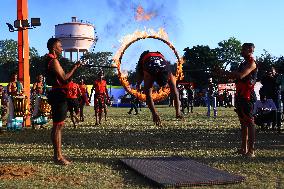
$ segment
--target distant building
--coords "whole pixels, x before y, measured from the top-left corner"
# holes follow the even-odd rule
[[[76,17],[72,17],[72,21],[71,22],[55,25],[55,37],[60,39],[62,42],[64,53],[64,57],[66,57],[66,52],[70,52],[70,58],[71,62],[73,60],[73,56],[72,55],[74,51],[77,55],[76,58],[78,61],[80,57],[80,53],[85,54],[83,53],[88,52],[91,47],[96,43],[97,39],[96,33],[95,30],[95,26],[89,23],[81,21],[78,21]]]

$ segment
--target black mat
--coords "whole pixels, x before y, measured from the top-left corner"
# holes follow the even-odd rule
[[[189,186],[212,185],[228,184],[237,183],[243,181],[245,177],[228,173],[228,172],[216,169],[190,159],[182,157],[155,157],[151,158],[125,158],[120,160],[131,168],[153,181],[159,185],[166,187],[179,186]]]

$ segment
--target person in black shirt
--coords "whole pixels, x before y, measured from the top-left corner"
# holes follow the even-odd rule
[[[280,112],[276,114],[277,126],[277,127],[280,132],[281,124],[281,115],[280,111],[281,111],[280,105],[280,101],[281,99],[279,97],[280,91],[279,84],[277,81],[278,75],[275,68],[273,67],[271,67],[271,69],[267,71],[266,75],[263,77],[261,81],[263,92],[267,99],[272,99],[277,109],[277,112]],[[275,127],[272,128],[275,129]]]
[[[192,85],[189,85],[189,88],[187,89],[188,95],[188,101],[187,112],[189,113],[189,106],[191,111],[190,112],[193,113],[194,99],[194,90]]]
[[[277,73],[274,67],[271,67],[271,69],[267,71],[267,72],[263,78],[261,79],[261,83],[263,86],[262,85],[264,95],[268,98],[266,99],[272,99],[278,109],[279,107],[279,101],[278,97],[279,91],[279,86],[277,82]]]

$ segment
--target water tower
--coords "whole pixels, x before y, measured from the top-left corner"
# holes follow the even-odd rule
[[[55,37],[60,39],[62,42],[62,44],[64,52],[64,57],[66,57],[66,52],[70,52],[70,58],[71,62],[73,60],[72,55],[74,51],[77,55],[77,59],[78,61],[80,57],[80,53],[85,54],[83,53],[88,52],[91,47],[96,43],[97,39],[97,38],[94,25],[91,24],[87,22],[79,21],[78,21],[76,17],[72,17],[72,21],[71,22],[55,25]]]

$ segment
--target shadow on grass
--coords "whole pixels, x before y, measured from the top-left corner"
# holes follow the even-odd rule
[[[103,149],[107,150],[109,149],[113,150],[118,149],[141,150],[166,150],[179,151],[183,150],[222,149],[232,149],[240,146],[240,133],[239,129],[213,129],[175,128],[139,129],[141,130],[133,129],[118,129],[114,128],[110,129],[100,128],[98,127],[90,130],[80,128],[78,129],[65,128],[63,131],[63,142],[68,145],[76,145],[83,149],[97,149],[101,150]],[[35,144],[42,145],[51,143],[50,138],[50,130],[36,130],[28,129],[18,133],[8,132],[0,135],[0,144]],[[284,150],[284,145],[283,134],[262,132],[257,132],[256,148],[268,150],[274,149],[279,150]]]
[[[118,157],[112,157],[108,158],[104,157],[100,158],[101,157],[92,157],[76,156],[72,156],[68,157],[73,161],[73,163],[68,170],[76,169],[76,164],[83,163],[83,164],[88,163],[92,163],[104,165],[107,167],[110,167],[115,171],[119,173],[123,179],[123,182],[127,185],[135,186],[139,188],[149,188],[147,187],[156,188],[162,188],[159,184],[145,177],[139,173],[122,163]],[[230,162],[231,163],[243,164],[244,163],[252,163],[252,161],[255,163],[261,163],[274,162],[283,160],[283,158],[280,159],[275,157],[258,157],[254,159],[245,158],[240,156],[227,156],[223,157],[186,157],[208,165],[216,164],[218,161],[218,164],[226,163]],[[0,162],[7,163],[24,163],[26,162],[38,164],[47,164],[54,165],[51,157],[45,156],[32,156],[18,157],[12,156],[10,157],[5,157],[5,160],[0,158]]]
[[[157,128],[140,130],[134,129],[118,129],[114,128],[110,129],[106,129],[98,127],[90,130],[81,128],[77,129],[65,128],[63,134],[63,144],[69,146],[69,148],[79,148],[83,150],[93,149],[104,150],[122,150],[126,149],[135,151],[148,150],[153,152],[158,151],[164,151],[177,152],[195,150],[207,151],[214,150],[233,150],[240,146],[240,133],[239,129],[219,129],[212,130],[208,129],[180,128]],[[36,130],[28,129],[17,133],[7,132],[1,135],[0,136],[0,145],[5,144],[30,145],[26,148],[39,148],[37,145],[43,145],[42,149],[46,145],[51,145],[50,136],[50,130]],[[284,145],[283,134],[273,133],[257,132],[256,148],[259,150],[284,150]],[[4,150],[2,145],[0,149]],[[272,161],[273,157],[270,158]]]
[[[158,187],[158,185],[154,182],[146,178],[135,171],[131,169],[121,162],[119,158],[101,158],[97,157],[71,156],[70,159],[73,163],[69,166],[68,170],[76,169],[76,165],[78,165],[78,163],[92,163],[104,165],[108,167],[110,167],[115,171],[119,173],[123,179],[123,183],[141,188],[154,187]],[[0,157],[0,164],[4,163],[9,164],[17,164],[17,163],[21,164],[25,163],[42,164],[48,164],[56,166],[53,162],[53,161],[51,156],[34,156],[28,155],[30,156],[6,156],[5,159]]]

